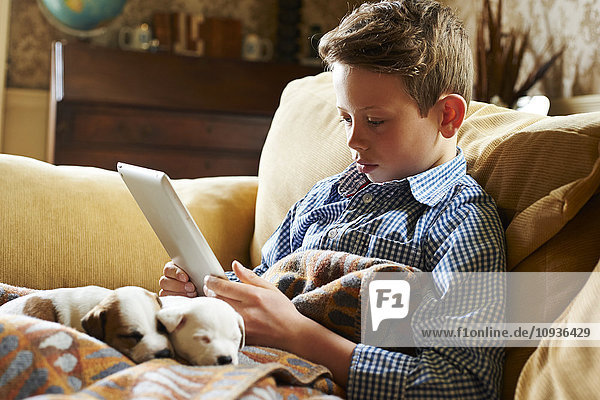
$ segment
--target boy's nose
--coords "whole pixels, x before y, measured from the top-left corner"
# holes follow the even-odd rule
[[[366,150],[368,147],[361,134],[360,130],[359,130],[354,123],[352,126],[347,129],[347,143],[348,147],[354,150],[358,151],[362,150]]]

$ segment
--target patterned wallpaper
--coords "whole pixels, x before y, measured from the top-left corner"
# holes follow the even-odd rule
[[[600,40],[600,0],[504,0],[504,21],[506,26],[523,31],[529,29],[534,42],[525,62],[524,69],[529,70],[538,59],[545,58],[564,43],[568,48],[563,58],[549,73],[544,81],[534,87],[533,92],[546,94],[552,98],[567,97],[574,95],[600,93],[600,48],[596,45]],[[9,52],[8,87],[48,89],[50,43],[54,40],[68,37],[48,23],[39,11],[36,0],[12,0]],[[93,40],[115,47],[118,29],[123,26],[132,26],[149,19],[154,11],[183,11],[217,17],[232,17],[242,20],[244,34],[253,32],[275,41],[277,25],[277,0],[129,0],[122,15],[116,19],[113,27],[104,35]],[[361,0],[302,0],[300,35],[301,55],[309,53],[309,33],[311,25],[320,25],[324,31],[334,27],[343,15]],[[473,37],[483,0],[443,0],[447,4],[456,9]]]
[[[529,30],[531,39],[531,50],[524,59],[523,72],[529,73],[534,67],[545,61],[564,44],[566,48],[564,55],[548,72],[545,78],[531,90],[529,94],[544,94],[552,98],[558,98],[600,93],[600,48],[597,44],[600,40],[600,0],[503,0],[503,23],[506,28],[522,32]],[[471,38],[475,37],[477,21],[481,13],[483,0],[444,0],[446,4],[454,8],[465,22]]]
[[[126,5],[124,11],[105,34],[92,40],[95,42],[117,47],[118,29],[124,26],[134,26],[144,21],[150,21],[153,12],[175,12],[202,13],[206,16],[235,18],[241,20],[243,34],[254,33],[276,42],[278,0],[129,0]],[[48,22],[39,10],[36,0],[11,0],[11,19],[9,51],[8,86],[12,87],[45,89],[49,87],[49,67],[51,42],[58,39],[69,38],[69,36],[61,32]],[[301,50],[301,55],[307,55],[309,51],[309,33],[311,25],[320,25],[324,31],[333,28],[350,7],[361,2],[358,0],[302,0],[299,46]]]

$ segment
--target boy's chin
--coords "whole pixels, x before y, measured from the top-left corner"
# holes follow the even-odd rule
[[[377,173],[365,173],[366,177],[368,178],[370,182],[377,183],[382,183],[388,181],[393,180],[393,178],[388,179],[387,177]]]
[[[378,168],[378,169],[371,172],[365,174],[370,181],[374,183],[382,183],[397,180],[402,180],[407,176],[399,176],[402,174],[395,174],[382,170]]]
[[[396,180],[400,180],[406,177],[405,171],[397,170],[391,170],[386,168],[381,165],[377,164],[357,164],[356,168],[359,172],[364,174],[368,178],[370,182],[377,183],[381,183]]]

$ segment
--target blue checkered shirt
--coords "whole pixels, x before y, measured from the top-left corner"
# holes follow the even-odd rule
[[[503,230],[494,202],[474,179],[466,174],[466,164],[462,151],[458,149],[456,157],[449,162],[408,178],[381,183],[372,183],[352,165],[341,173],[318,182],[305,196],[292,207],[281,224],[262,248],[262,264],[254,270],[260,275],[279,260],[293,252],[311,249],[326,249],[385,259],[416,267],[423,271],[432,272],[442,291],[449,291],[456,283],[447,281],[450,272],[496,272],[505,270],[505,258]],[[349,399],[388,399],[405,398],[428,399],[440,398],[481,399],[497,398],[499,394],[504,354],[502,348],[456,347],[418,348],[416,357],[359,343],[353,352],[348,380],[347,395]],[[229,279],[237,279],[231,273]]]

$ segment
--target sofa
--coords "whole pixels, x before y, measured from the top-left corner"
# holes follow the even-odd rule
[[[515,111],[485,103],[471,102],[465,122],[459,133],[459,146],[463,149],[470,173],[496,201],[506,233],[508,272],[600,272],[600,112],[559,117],[549,117]],[[136,284],[156,292],[163,266],[169,258],[116,172],[89,167],[53,165],[29,158],[2,154],[0,158],[0,282],[18,287],[43,289],[94,284],[112,288]],[[324,73],[290,82],[283,92],[261,155],[258,177],[222,177],[174,180],[174,185],[222,264],[227,270],[233,260],[240,260],[246,267],[260,264],[260,249],[290,207],[318,180],[343,170],[351,160],[345,141],[344,129],[337,114],[330,73]],[[564,398],[565,394],[584,397],[597,391],[599,385],[595,376],[600,370],[600,351],[596,348],[567,348],[540,346],[536,348],[507,348],[501,398],[509,399]],[[580,294],[555,317],[564,321],[574,315],[595,316],[594,299],[599,297],[600,291],[589,281]],[[558,283],[549,281],[544,289],[550,299]]]

